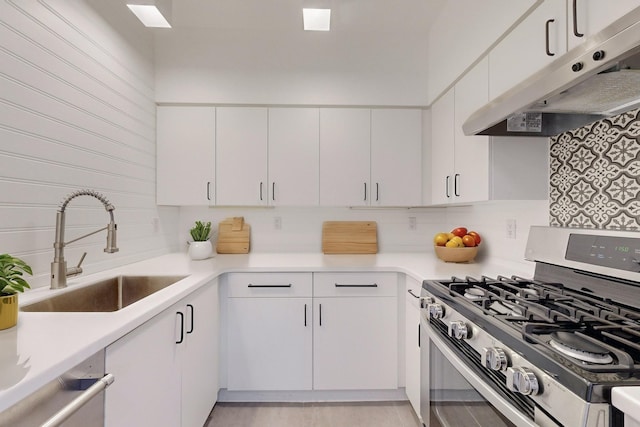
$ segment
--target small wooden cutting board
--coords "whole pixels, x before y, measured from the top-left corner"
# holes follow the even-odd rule
[[[373,221],[326,221],[323,223],[322,238],[322,249],[324,254],[374,254],[378,252],[377,237],[377,223]]]
[[[222,254],[245,254],[249,252],[250,246],[250,228],[249,224],[245,223],[243,217],[235,217],[233,218],[228,218],[220,222],[218,228],[218,237],[216,249],[216,252]]]

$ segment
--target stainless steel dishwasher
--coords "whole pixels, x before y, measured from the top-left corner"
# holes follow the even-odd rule
[[[115,379],[109,374],[105,374],[104,349],[92,356],[41,388],[15,405],[0,413],[0,426],[25,427],[41,426],[46,427],[62,426],[67,427],[91,427],[104,425],[104,389]]]

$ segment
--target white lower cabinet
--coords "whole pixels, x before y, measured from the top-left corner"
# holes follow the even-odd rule
[[[216,401],[218,389],[218,287],[216,283],[211,283],[163,312],[106,348],[105,370],[117,378],[105,393],[105,427],[147,426],[188,427],[203,425]]]
[[[397,389],[398,349],[397,273],[233,273],[228,275],[228,389],[249,391],[276,390],[342,390]]]
[[[421,284],[416,279],[406,276],[405,323],[405,388],[407,396],[416,414],[420,415],[420,383],[421,379],[420,362],[420,294]]]
[[[312,273],[236,273],[229,275],[227,308],[228,312],[228,375],[227,386],[228,390],[310,390],[312,386]]]

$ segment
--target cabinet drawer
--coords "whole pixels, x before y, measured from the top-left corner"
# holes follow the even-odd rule
[[[228,297],[312,297],[312,273],[232,273],[228,275]]]
[[[367,296],[397,296],[397,273],[314,273],[314,296],[319,297]]]

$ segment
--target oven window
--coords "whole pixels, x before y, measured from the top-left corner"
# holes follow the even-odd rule
[[[461,426],[470,427],[506,427],[515,426],[501,414],[473,388],[455,368],[452,364],[431,341],[429,347],[430,352],[429,361],[430,404],[429,427],[457,427]]]

